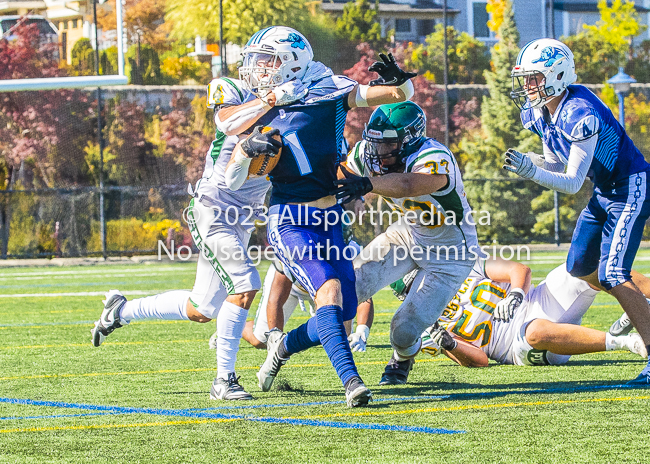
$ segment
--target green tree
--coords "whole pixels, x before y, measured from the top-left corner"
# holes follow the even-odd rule
[[[631,60],[628,61],[625,67],[625,71],[636,79],[639,83],[646,83],[650,82],[650,40],[644,40],[639,46],[634,48],[634,55]]]
[[[374,3],[374,8],[368,0],[355,0],[357,1],[345,3],[342,16],[336,20],[336,30],[340,36],[352,42],[367,42],[373,44],[377,44],[382,41],[381,34],[381,27],[376,18],[378,10],[378,0]]]
[[[336,20],[329,14],[322,12],[318,6],[314,5],[309,14],[303,23],[298,29],[308,40],[312,47],[314,54],[316,60],[321,62],[333,69],[334,73],[341,74],[344,70],[353,66],[359,60],[359,54],[356,49],[357,42],[351,42],[337,33],[336,26]]]
[[[127,68],[127,73],[130,77],[130,83],[138,85],[158,85],[163,84],[163,78],[161,70],[160,61],[158,54],[151,46],[144,44],[136,44],[131,46],[127,52],[126,56],[128,64]]]
[[[626,51],[630,49],[632,38],[640,34],[646,30],[647,26],[641,24],[639,15],[636,11],[634,2],[627,0],[613,0],[611,7],[608,5],[607,0],[599,0],[598,7],[601,17],[599,21],[594,25],[585,25],[584,28],[589,32],[602,39],[613,47],[618,54],[620,64],[624,63]]]
[[[72,68],[69,74],[76,75],[94,75],[94,50],[89,39],[87,38],[80,38],[75,44],[71,52],[72,64]]]
[[[602,83],[617,72],[619,59],[618,53],[614,47],[601,36],[589,31],[584,31],[572,36],[562,37],[561,40],[570,48],[573,53],[576,67],[576,73],[580,83]]]
[[[470,179],[497,179],[506,177],[502,168],[503,154],[510,147],[524,152],[536,150],[541,152],[541,143],[537,137],[522,128],[520,121],[518,110],[509,97],[511,89],[511,69],[517,58],[519,37],[516,27],[511,2],[507,0],[504,5],[503,19],[497,32],[499,40],[491,50],[493,69],[485,72],[485,79],[489,89],[489,97],[484,97],[481,110],[481,131],[465,138],[459,144],[461,161],[464,165],[465,177],[469,180],[464,183],[470,202],[474,210],[489,211],[491,215],[491,222],[489,226],[478,227],[479,240],[483,242],[519,243],[534,239],[533,228],[537,218],[531,208],[531,201],[540,194],[543,189],[530,181],[519,180],[511,181],[471,181]]]
[[[118,70],[118,62],[117,64],[118,57],[117,46],[111,46],[101,52],[100,59],[100,74],[105,75],[117,74]]]
[[[264,27],[275,25],[284,25],[300,29],[308,14],[304,0],[223,0],[224,34],[226,41],[238,44],[245,44],[252,34]],[[185,0],[167,0],[165,20],[171,23],[171,36],[180,40],[193,40],[197,35],[215,42],[219,37],[219,0],[195,0],[189,9],[188,4]]]
[[[490,60],[487,45],[464,32],[460,32],[448,25],[447,31],[449,74],[449,82],[461,84],[485,84],[483,73],[490,68]],[[444,44],[443,25],[437,25],[435,31],[426,37],[425,44],[421,44],[414,48],[409,61],[406,65],[411,65],[418,69],[420,74],[437,83],[443,83]]]

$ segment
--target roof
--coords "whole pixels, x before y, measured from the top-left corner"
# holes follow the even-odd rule
[[[415,17],[421,19],[430,19],[442,17],[443,12],[443,6],[431,0],[417,0],[413,3],[403,3],[390,0],[379,0],[379,14],[382,16],[387,16],[403,18],[408,18]],[[321,4],[321,9],[326,12],[338,13],[343,11],[345,4],[350,2],[350,0],[323,0]],[[447,14],[454,15],[460,13],[460,10],[447,8]],[[374,8],[374,2],[371,2],[372,7]]]
[[[597,2],[586,2],[582,1],[578,2],[565,1],[563,2],[554,2],[554,9],[559,11],[578,12],[598,12],[598,6]],[[639,13],[646,13],[650,12],[650,9],[635,4],[635,10]],[[611,2],[608,2],[608,5],[611,5]]]

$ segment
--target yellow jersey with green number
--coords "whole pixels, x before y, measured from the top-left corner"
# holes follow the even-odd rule
[[[447,185],[439,191],[415,197],[395,198],[383,197],[393,210],[398,211],[412,228],[416,235],[422,235],[427,237],[444,236],[446,227],[458,227],[462,233],[466,250],[479,253],[477,235],[471,208],[468,202],[457,161],[448,148],[434,139],[428,138],[418,150],[406,158],[405,173],[418,173],[447,175],[448,180]],[[365,140],[357,143],[348,155],[346,165],[351,171],[360,176],[371,177],[370,171],[364,160],[363,156]]]
[[[485,270],[486,259],[478,258],[469,275],[452,300],[443,311],[438,321],[440,325],[456,336],[483,350],[489,358],[504,363],[510,347],[514,338],[515,331],[509,329],[520,326],[518,319],[525,316],[527,311],[522,308],[515,315],[515,320],[505,323],[493,320],[493,312],[498,302],[508,295],[510,288],[510,283],[492,281],[487,276]]]

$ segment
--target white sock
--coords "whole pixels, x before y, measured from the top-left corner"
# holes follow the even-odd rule
[[[217,378],[227,379],[229,373],[235,372],[235,366],[237,354],[248,314],[248,310],[242,308],[230,302],[224,302],[217,316],[217,332],[218,336],[217,343]]]
[[[606,334],[606,351],[619,350],[627,349],[626,344],[628,340],[628,336],[612,336],[608,331]]]
[[[128,323],[133,320],[153,319],[172,320],[189,320],[186,310],[186,306],[190,295],[190,291],[185,291],[177,290],[143,298],[135,299],[127,302],[121,310],[120,319]]]

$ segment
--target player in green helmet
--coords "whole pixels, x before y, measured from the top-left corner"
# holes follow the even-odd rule
[[[373,112],[363,134],[363,140],[353,148],[341,170],[345,177],[338,181],[337,197],[344,203],[371,191],[384,197],[385,201],[400,214],[400,220],[390,225],[384,234],[377,236],[354,260],[357,292],[361,302],[381,289],[413,271],[417,270],[410,292],[393,317],[390,330],[390,340],[394,351],[379,385],[405,384],[414,359],[420,349],[420,334],[437,318],[467,277],[479,252],[476,231],[456,160],[448,148],[434,139],[426,137],[426,116],[418,104],[409,101],[401,103],[382,105]]]

